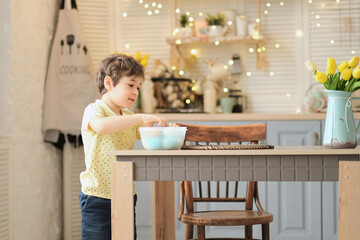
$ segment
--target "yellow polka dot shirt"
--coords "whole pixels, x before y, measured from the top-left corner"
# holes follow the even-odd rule
[[[109,134],[98,134],[90,127],[89,123],[92,117],[97,116],[109,117],[117,115],[101,100],[96,100],[95,102],[88,105],[84,112],[81,130],[84,147],[86,169],[80,175],[81,189],[84,194],[109,199],[111,199],[111,163],[116,160],[115,156],[108,155],[108,151],[113,150],[121,150],[132,149],[135,141],[140,139],[140,135],[138,130],[139,126],[130,127],[115,133]],[[130,115],[135,114],[126,109],[121,109],[122,115]]]

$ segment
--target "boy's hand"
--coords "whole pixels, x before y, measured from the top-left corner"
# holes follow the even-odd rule
[[[169,124],[167,120],[163,118],[157,116],[145,114],[140,114],[142,121],[145,125],[147,127],[151,127],[155,124],[153,123],[158,123],[158,126],[161,127],[165,127],[169,126]]]
[[[175,123],[169,123],[169,127],[178,127],[180,126]]]

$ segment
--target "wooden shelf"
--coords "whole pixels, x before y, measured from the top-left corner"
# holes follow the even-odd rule
[[[166,39],[167,43],[171,45],[176,45],[176,41],[178,40],[182,41],[180,45],[186,44],[203,43],[213,43],[217,41],[221,43],[225,43],[230,42],[228,43],[235,42],[236,42],[256,43],[260,41],[263,41],[263,39],[253,39],[249,36],[244,37],[236,36],[221,36],[219,37],[213,37],[201,38],[197,37],[181,38],[172,37]]]
[[[218,41],[221,46],[221,44],[242,43],[246,43],[255,44],[257,49],[262,48],[264,43],[266,40],[261,33],[261,0],[257,0],[257,19],[260,21],[257,21],[257,26],[258,36],[261,36],[260,39],[254,39],[250,36],[241,37],[239,36],[226,36],[212,37],[202,38],[196,37],[180,38],[171,36],[166,39],[167,42],[170,46],[170,54],[169,61],[172,66],[180,67],[182,61],[186,65],[190,66],[192,63],[191,59],[182,53],[182,48],[180,47],[193,44],[213,44],[218,45],[216,42]],[[177,15],[176,10],[178,5],[177,2],[179,0],[170,0],[171,29],[173,30],[178,27],[177,20]],[[255,51],[257,58],[257,63],[256,68],[261,69],[268,70],[268,63],[265,58],[263,51]],[[176,43],[179,39],[182,43]]]

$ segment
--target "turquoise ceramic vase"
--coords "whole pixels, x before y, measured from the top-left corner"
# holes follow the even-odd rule
[[[355,148],[357,145],[356,132],[359,128],[360,124],[355,128],[355,124],[353,114],[351,103],[352,100],[360,100],[360,98],[351,97],[352,92],[341,91],[337,90],[326,90],[328,97],[328,102],[326,119],[324,135],[323,146],[327,148]]]

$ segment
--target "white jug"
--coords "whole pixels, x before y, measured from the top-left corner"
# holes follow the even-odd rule
[[[246,17],[242,15],[236,17],[236,30],[237,30],[236,32],[237,36],[245,37],[247,32],[247,26]]]

